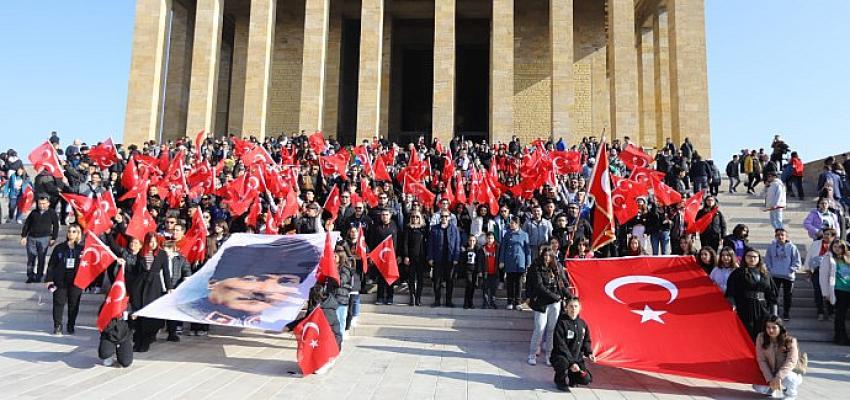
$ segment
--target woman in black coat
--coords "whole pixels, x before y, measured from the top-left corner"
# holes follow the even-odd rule
[[[128,290],[130,294],[130,302],[135,312],[148,305],[172,289],[170,272],[168,266],[168,254],[160,248],[157,236],[153,234],[148,234],[141,249],[135,257],[134,263],[130,264],[129,259],[127,264],[128,272]],[[155,342],[157,333],[164,325],[164,320],[144,317],[134,317],[134,351],[143,352],[148,351],[151,344]],[[131,252],[135,246],[131,243]]]
[[[730,301],[754,342],[767,317],[777,312],[777,289],[764,263],[760,254],[756,249],[748,248],[744,253],[744,261],[741,267],[734,270],[729,277],[727,282],[726,297]]]
[[[713,248],[717,252],[719,251],[721,242],[726,233],[726,224],[725,217],[719,209],[706,230],[700,233],[700,242],[703,247],[707,246]],[[709,196],[704,199],[704,207],[697,212],[696,219],[699,219],[713,210],[713,209],[718,208],[716,197]]]
[[[405,227],[401,237],[400,253],[403,263],[408,269],[408,285],[410,296],[409,306],[417,306],[421,305],[421,298],[424,280],[428,272],[428,265],[425,261],[426,257],[426,247],[429,234],[428,228],[424,218],[419,212],[415,212],[410,215],[410,221]]]

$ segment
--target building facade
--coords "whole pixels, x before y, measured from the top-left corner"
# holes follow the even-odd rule
[[[126,143],[191,137],[202,129],[217,135],[263,136],[318,130],[351,144],[378,134],[403,143],[421,135],[446,141],[455,135],[506,142],[515,134],[526,141],[541,137],[565,137],[571,144],[587,136],[628,137],[647,148],[660,147],[668,137],[679,143],[687,136],[704,155],[710,152],[704,12],[704,0],[137,0],[124,139]]]

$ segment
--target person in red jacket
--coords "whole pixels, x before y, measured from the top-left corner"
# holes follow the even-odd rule
[[[801,200],[804,199],[804,194],[802,182],[804,171],[804,164],[796,151],[791,153],[791,156],[789,164],[791,165],[791,172],[787,186],[789,195],[793,195],[792,184],[796,189],[796,194]]]

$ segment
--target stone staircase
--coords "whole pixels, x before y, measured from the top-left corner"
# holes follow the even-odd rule
[[[722,193],[717,197],[727,222],[728,234],[736,224],[743,223],[749,227],[749,244],[763,253],[774,239],[774,231],[769,222],[768,213],[760,211],[764,204],[763,196],[743,193]],[[816,320],[817,312],[814,302],[814,295],[809,272],[797,273],[793,295],[791,319],[786,325],[791,333],[804,341],[831,341],[833,334],[833,321],[820,321]],[[803,201],[789,198],[783,217],[791,241],[796,244],[804,262],[807,249],[811,241],[802,226],[802,222],[811,209],[814,208],[815,198]]]
[[[454,291],[455,308],[431,308],[433,293],[427,280],[421,307],[407,307],[407,290],[396,290],[395,305],[374,305],[375,294],[364,294],[358,325],[350,330],[351,335],[440,343],[447,343],[460,340],[485,340],[493,342],[528,342],[533,324],[531,311],[463,309],[463,285],[459,281]],[[0,313],[3,319],[14,319],[34,323],[48,331],[52,325],[52,295],[40,284],[24,284],[26,256],[24,248],[19,244],[20,224],[2,224],[0,228]],[[759,210],[762,198],[741,194],[723,194],[718,198],[730,229],[737,223],[746,223],[750,228],[750,244],[763,251],[774,237],[766,215]],[[794,292],[794,305],[789,326],[791,332],[803,341],[830,341],[832,336],[832,321],[817,321],[811,285],[807,274],[800,274]],[[809,241],[802,229],[801,222],[811,207],[810,203],[791,202],[785,214],[792,240],[797,243],[803,255]],[[94,326],[98,309],[104,295],[83,293],[78,321],[78,326]],[[477,290],[474,304],[480,307],[481,293]]]

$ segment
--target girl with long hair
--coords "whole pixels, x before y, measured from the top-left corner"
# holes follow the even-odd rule
[[[797,372],[799,356],[799,348],[796,339],[788,334],[787,330],[781,318],[774,315],[766,319],[756,341],[756,351],[757,361],[768,385],[752,385],[757,392],[777,398],[792,399],[796,397],[799,386],[802,382],[802,375]]]
[[[528,361],[529,365],[536,365],[536,358],[542,347],[547,365],[551,365],[550,359],[553,343],[553,331],[561,310],[561,300],[570,297],[564,270],[557,262],[557,255],[547,246],[542,246],[539,257],[533,262],[528,274],[528,290],[530,299],[530,306],[534,312],[534,327],[529,348]]]
[[[731,273],[727,283],[726,295],[754,342],[768,316],[777,314],[777,289],[758,250],[749,247],[744,253],[744,260],[743,267],[736,269]]]
[[[739,267],[734,250],[730,247],[723,247],[720,252],[716,265],[712,270],[709,276],[715,284],[719,287],[721,291],[725,293],[727,288],[727,282],[732,272]]]
[[[850,253],[848,253],[848,243],[840,239],[832,240],[830,251],[821,263],[819,277],[821,291],[824,299],[835,306],[834,325],[834,340],[837,344],[850,345],[850,339],[847,334],[846,325],[847,310],[850,305]]]

